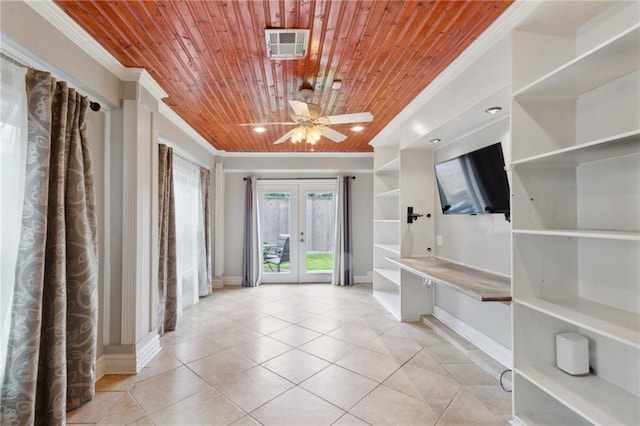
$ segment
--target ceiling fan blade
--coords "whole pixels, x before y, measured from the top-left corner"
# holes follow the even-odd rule
[[[297,116],[310,117],[310,112],[307,103],[300,101],[293,100],[289,100],[289,103],[291,107]]]
[[[360,113],[356,113],[337,115],[329,116],[325,117],[329,122],[329,124],[343,124],[350,123],[369,122],[373,120],[373,115],[369,112],[362,112]]]
[[[255,126],[274,125],[295,125],[299,123],[291,122],[265,122],[263,123],[242,123],[237,125],[240,126]]]
[[[280,138],[273,143],[275,144],[280,144],[286,142],[293,134],[295,130],[294,128],[293,130],[291,130],[285,134]]]
[[[340,142],[344,141],[347,137],[347,136],[339,132],[328,127],[321,126],[320,125],[319,130],[321,134],[329,139],[333,140],[335,142]]]

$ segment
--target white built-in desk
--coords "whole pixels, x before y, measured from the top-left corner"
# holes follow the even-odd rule
[[[395,258],[386,258],[391,262],[420,277],[434,281],[441,284],[449,286],[466,295],[483,302],[495,301],[504,302],[510,302],[512,298],[510,279],[506,277],[433,257],[419,256],[421,257]]]

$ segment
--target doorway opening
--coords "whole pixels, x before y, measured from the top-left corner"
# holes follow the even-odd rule
[[[334,261],[334,247],[336,216],[336,181],[332,180],[303,181],[283,180],[281,181],[263,181],[258,184],[259,197],[260,231],[263,253],[262,280],[266,283],[272,282],[285,283],[309,282],[320,283],[331,281]]]

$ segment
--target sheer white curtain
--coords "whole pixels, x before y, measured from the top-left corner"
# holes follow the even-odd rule
[[[10,324],[16,264],[20,234],[24,195],[27,148],[27,103],[25,78],[26,68],[15,65],[1,58],[0,110],[0,195],[0,234],[0,383],[2,383]]]
[[[198,302],[199,294],[199,282],[207,277],[204,222],[200,183],[200,168],[194,164],[174,154],[173,159],[173,167],[175,202],[176,240],[176,251],[177,259],[176,263],[177,277],[177,300],[178,314],[181,315],[181,310]]]

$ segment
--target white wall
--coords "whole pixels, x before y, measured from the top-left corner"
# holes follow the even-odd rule
[[[441,237],[442,245],[436,247],[436,256],[477,268],[510,276],[511,264],[510,224],[502,214],[466,215],[443,215],[437,189],[435,195],[435,235]],[[506,37],[433,98],[433,105],[424,108],[428,110],[446,104],[445,110],[458,114],[510,84],[510,45]],[[496,302],[479,302],[459,292],[437,285],[435,291],[434,305],[448,314],[507,349],[511,349],[511,306]],[[434,164],[500,141],[505,155],[505,164],[510,164],[511,148],[509,123],[507,119],[474,132],[434,151]],[[509,105],[499,105],[505,108]]]
[[[442,245],[436,247],[436,256],[478,268],[506,275],[510,275],[511,244],[510,239],[511,226],[503,214],[457,215],[443,215],[436,189],[435,213],[435,234],[442,238]],[[496,302],[480,302],[444,286],[437,285],[435,292],[435,305],[454,317],[477,330],[506,348],[511,349],[511,323],[510,306]],[[448,160],[462,154],[501,141],[507,164],[510,156],[510,136],[507,119],[501,123],[475,133],[455,143],[434,152],[434,163]]]
[[[65,79],[72,79],[78,82],[82,82],[89,95],[99,97],[102,102],[107,102],[112,106],[118,106],[120,102],[120,83],[119,79],[82,50],[24,2],[20,1],[2,1],[0,19],[3,43],[8,43],[7,37],[16,42],[29,51],[32,57],[44,58],[52,67],[47,71],[60,71]]]
[[[510,276],[510,223],[506,221],[503,214],[455,215],[444,215],[441,208],[441,204],[436,190],[435,210],[435,234],[442,238],[442,245],[436,247],[437,256],[478,268],[488,270]],[[477,132],[453,144],[447,146],[434,152],[434,163],[439,163],[469,152],[501,141],[507,164],[510,150],[510,135],[507,119],[497,125]]]
[[[215,162],[215,152],[212,147],[205,147],[200,143],[196,141],[184,131],[160,113],[158,117],[158,131],[161,138],[176,151],[201,166],[209,168],[213,175],[213,166]]]
[[[277,157],[251,157],[247,156],[227,157],[223,159],[225,171],[224,228],[224,275],[226,284],[238,284],[242,273],[242,244],[244,232],[243,225],[245,182],[244,177],[254,175],[258,177],[283,178],[318,177],[333,177],[339,174],[347,174],[357,176],[352,186],[353,192],[354,275],[361,280],[370,280],[372,268],[373,222],[373,157],[340,156],[332,157],[324,155],[319,157],[299,156],[285,157],[281,155]]]

